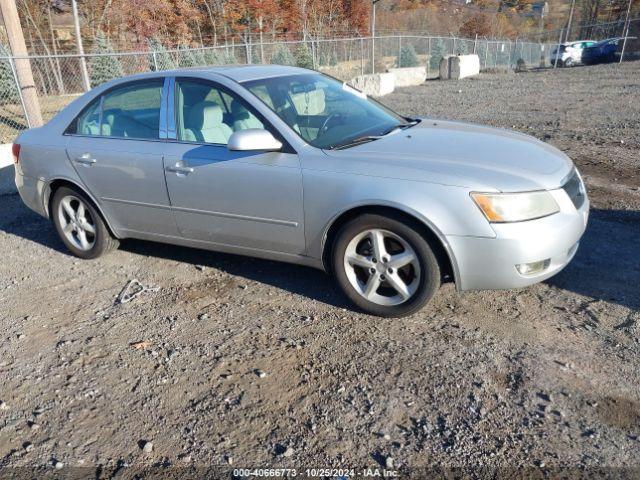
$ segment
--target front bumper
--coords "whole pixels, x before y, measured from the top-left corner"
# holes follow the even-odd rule
[[[571,261],[577,250],[579,241],[585,231],[589,212],[589,203],[587,198],[578,210],[563,189],[550,191],[560,208],[559,213],[539,219],[523,222],[499,224],[491,224],[497,236],[493,238],[472,237],[449,235],[447,240],[456,262],[456,281],[458,290],[495,289],[506,289],[523,287],[540,282],[558,273]],[[548,260],[548,266],[538,273],[531,275],[523,275],[518,272],[516,265],[542,261]]]

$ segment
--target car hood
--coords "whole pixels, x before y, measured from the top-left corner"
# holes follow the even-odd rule
[[[343,150],[326,151],[327,155],[345,157],[341,171],[461,186],[490,191],[521,191],[559,188],[573,167],[572,161],[563,153],[554,147],[525,134],[507,130],[460,122],[423,119],[419,124],[409,129],[397,131],[377,140]]]

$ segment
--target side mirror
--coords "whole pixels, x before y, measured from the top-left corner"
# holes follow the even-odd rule
[[[229,151],[277,151],[282,149],[282,143],[275,138],[269,131],[262,129],[247,129],[234,132],[229,139],[227,147]]]

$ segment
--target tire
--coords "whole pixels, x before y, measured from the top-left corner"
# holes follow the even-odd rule
[[[346,223],[338,232],[332,249],[332,270],[338,284],[350,300],[358,307],[367,313],[382,317],[400,317],[413,314],[429,302],[440,286],[441,276],[438,261],[431,247],[420,233],[420,227],[417,223],[398,218],[373,214],[365,214]],[[377,260],[376,253],[383,258]]]
[[[562,66],[566,67],[570,68],[570,67],[574,66],[574,62],[572,58],[568,58],[564,61],[564,65]]]
[[[69,251],[77,257],[85,259],[94,259],[117,248],[119,244],[118,240],[112,236],[103,219],[91,200],[82,191],[66,187],[60,187],[54,193],[50,214],[58,234]]]

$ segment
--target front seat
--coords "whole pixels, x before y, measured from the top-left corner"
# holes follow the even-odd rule
[[[234,99],[231,103],[231,111],[233,119],[233,130],[236,131],[250,129],[263,129],[264,127],[261,121],[257,118],[249,111],[248,111],[240,101]]]
[[[214,102],[207,101],[203,101],[197,103],[190,108],[186,122],[184,134],[185,140],[198,142],[202,142],[220,144],[227,144],[229,138],[233,132],[231,128],[223,122],[223,112],[220,106]]]

